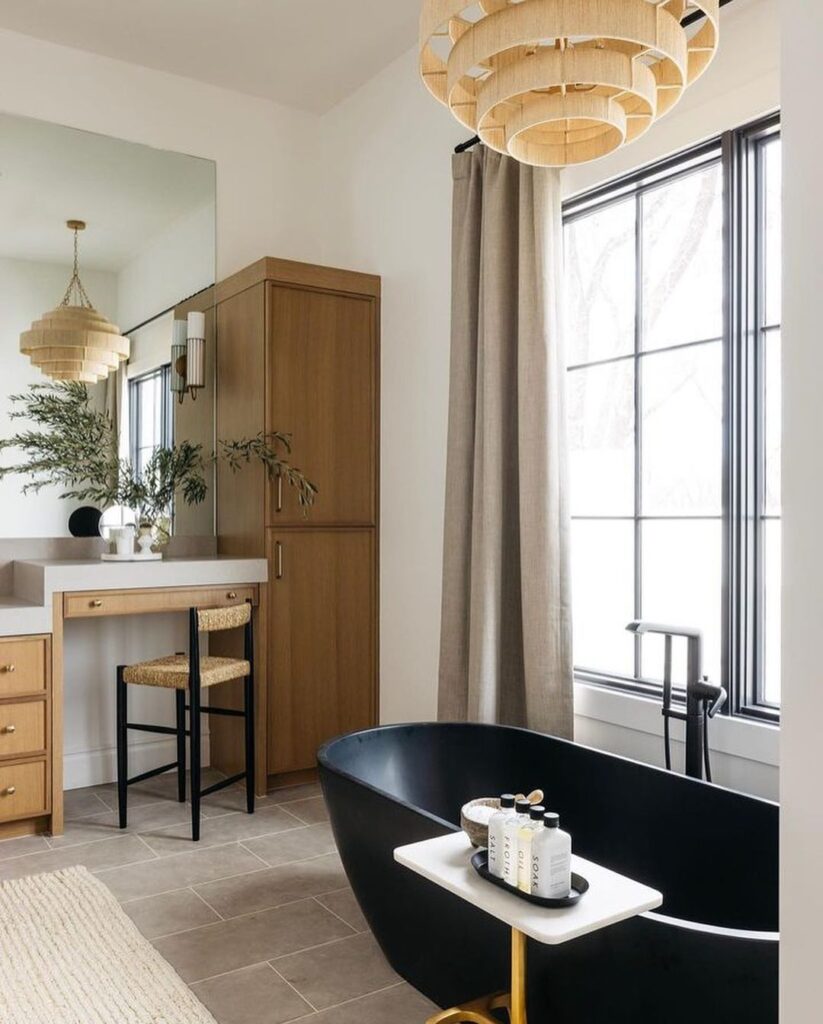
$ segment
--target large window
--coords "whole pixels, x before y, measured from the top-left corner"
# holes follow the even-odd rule
[[[170,393],[170,365],[165,365],[129,381],[130,438],[131,460],[137,474],[142,474],[147,462],[158,449],[171,447],[173,443],[173,410]]]
[[[566,204],[567,337],[572,489],[575,662],[579,677],[640,690],[656,690],[663,667],[662,637],[633,637],[624,628],[635,617],[701,629],[704,635],[704,671],[730,689],[732,711],[774,717],[779,706],[780,592],[780,141],[776,119],[736,132]],[[675,652],[674,677],[681,685],[685,678],[685,651]]]

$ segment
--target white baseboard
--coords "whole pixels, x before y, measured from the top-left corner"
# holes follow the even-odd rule
[[[110,783],[116,781],[116,747],[108,747],[100,749],[66,754],[64,758],[64,789],[71,790]],[[176,760],[176,742],[174,738],[129,744],[129,775],[135,776],[151,769]],[[200,746],[203,767],[210,765],[210,750],[209,735],[204,735]]]

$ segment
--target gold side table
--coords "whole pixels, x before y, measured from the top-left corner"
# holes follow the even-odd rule
[[[511,932],[511,989],[509,993],[502,993],[477,999],[463,1006],[443,1011],[430,1017],[425,1024],[500,1024],[499,1018],[492,1015],[492,1010],[507,1009],[511,1024],[527,1024],[526,1001],[526,935],[514,928]]]
[[[460,1007],[451,1008],[429,1018],[427,1024],[501,1024],[492,1011],[506,1008],[511,1024],[527,1024],[527,985],[526,966],[527,938],[545,945],[557,945],[662,906],[663,898],[659,892],[592,862],[573,856],[571,870],[589,880],[589,890],[580,902],[570,907],[549,910],[524,900],[482,879],[470,864],[474,850],[463,832],[454,833],[395,849],[394,856],[398,863],[508,925],[511,930],[511,991],[478,998]]]

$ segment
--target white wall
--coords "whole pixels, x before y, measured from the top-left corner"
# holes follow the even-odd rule
[[[327,213],[320,259],[384,275],[383,331],[381,701],[384,722],[435,718],[439,643],[449,355],[451,149],[468,135],[430,96],[418,79],[416,51],[410,51],[326,116],[322,136],[335,156],[334,177],[337,187]],[[779,105],[779,56],[776,38],[777,0],[738,0],[723,13],[724,43],[716,63],[674,111],[640,142],[603,162],[566,172],[565,192],[577,191],[752,119]],[[649,716],[649,702],[616,703],[578,687],[576,732],[581,742],[660,763],[662,744],[659,711]],[[769,797],[778,795],[777,731],[747,743],[738,735],[725,737],[723,723],[715,729],[717,780]],[[764,758],[764,764],[742,758],[749,753]]]
[[[6,437],[16,430],[25,429],[25,422],[11,420],[9,415],[12,410],[11,395],[25,392],[31,383],[43,381],[43,376],[19,350],[19,335],[42,315],[60,304],[72,272],[71,265],[66,265],[0,258],[0,365],[2,369],[2,386],[0,390],[0,437]],[[67,524],[70,513],[79,503],[60,500],[61,488],[45,488],[37,494],[22,495],[21,488],[24,480],[17,475],[0,480],[0,537],[68,537],[69,533]],[[117,305],[117,280],[114,274],[89,271],[83,273],[85,287],[99,311],[115,320]],[[0,457],[3,465],[12,465],[19,460],[9,451]]]
[[[823,811],[820,727],[823,720],[823,676],[820,651],[821,613],[823,606],[823,537],[820,514],[823,486],[820,454],[823,435],[823,345],[821,341],[820,301],[823,260],[823,204],[820,193],[823,158],[815,79],[820,67],[819,40],[823,37],[823,8],[806,0],[781,0],[783,44],[784,192],[785,225],[783,491],[784,534],[783,575],[784,580],[782,773],[781,1016],[782,1024],[810,1024],[819,1020],[823,994],[823,973],[820,968],[820,930],[823,917]]]
[[[195,209],[168,225],[160,235],[147,240],[138,257],[121,269],[118,275],[118,322],[123,331],[128,331],[215,283],[216,261],[215,239],[216,211],[214,202]]]
[[[450,335],[451,150],[467,134],[433,100],[418,81],[415,55],[411,51],[326,117],[321,132],[329,151],[334,153],[337,189],[327,216],[320,261],[380,273],[383,278],[381,487],[381,716],[385,723],[436,717]]]

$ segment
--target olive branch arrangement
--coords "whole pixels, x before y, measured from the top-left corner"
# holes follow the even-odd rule
[[[283,456],[291,455],[291,436],[279,432],[261,433],[251,439],[219,440],[217,453],[204,454],[203,446],[186,441],[155,451],[139,474],[130,460],[119,458],[117,430],[107,413],[95,407],[85,383],[73,381],[53,381],[31,385],[28,392],[11,396],[11,418],[31,421],[38,429],[28,428],[0,441],[0,452],[19,451],[24,459],[17,464],[0,468],[0,480],[13,474],[31,478],[22,487],[23,493],[36,493],[46,486],[63,487],[61,498],[93,503],[103,508],[118,504],[134,510],[141,525],[153,525],[166,516],[178,495],[188,505],[200,504],[207,496],[206,467],[222,458],[234,472],[253,462],[261,462],[272,481],[281,476],[296,492],[305,515],[312,506],[318,493],[315,485]]]

